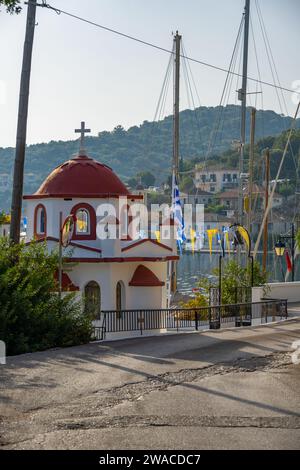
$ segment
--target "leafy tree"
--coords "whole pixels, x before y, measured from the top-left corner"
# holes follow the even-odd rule
[[[54,275],[57,268],[58,260],[57,253],[48,254],[45,245],[34,243],[28,246],[21,244],[11,245],[8,240],[4,238],[0,240],[0,337],[6,344],[7,350],[9,355],[35,351],[55,347],[69,346],[88,342],[91,337],[91,319],[82,312],[81,304],[74,299],[74,294],[70,293],[60,299],[57,293],[58,288]]]
[[[217,214],[219,214],[229,209],[225,206],[220,204],[212,204],[207,207],[206,211],[209,212]]]
[[[129,178],[127,181],[127,185],[128,184],[130,188],[135,189],[137,187],[138,183],[138,179],[135,177],[131,177],[133,178]]]
[[[144,172],[140,172],[137,174],[137,178],[138,180],[140,179],[142,184],[146,186],[146,187],[153,186],[155,183],[155,176],[149,171],[142,171]]]
[[[222,269],[222,304],[235,304],[235,292],[237,287],[248,287],[251,283],[251,266],[250,262],[247,266],[242,266],[234,260],[232,259],[225,264]],[[198,284],[199,290],[194,299],[183,305],[186,307],[200,307],[208,304],[209,294],[210,287],[218,287],[219,268],[214,268],[211,273],[215,276],[215,281],[202,277]],[[265,286],[268,278],[268,274],[263,272],[260,264],[256,261],[254,261],[253,268],[253,286]]]
[[[147,195],[147,206],[149,210],[151,208],[151,204],[160,204],[158,205],[167,204],[171,204],[171,195],[169,194],[165,194],[154,192],[148,192]]]
[[[5,213],[4,211],[0,211],[0,225],[5,224],[11,223],[10,222],[10,216]]]
[[[194,182],[192,177],[190,176],[184,176],[181,181],[179,187],[180,185],[180,190],[187,193],[191,192],[194,188]]]
[[[125,132],[125,128],[124,130],[123,126],[119,125],[117,126],[113,129],[113,134],[118,135],[116,136],[120,136],[124,134]]]
[[[300,249],[300,229],[299,229],[296,235],[296,241],[298,249]]]
[[[279,185],[278,192],[280,194],[285,197],[287,197],[293,194],[294,194],[295,190],[295,186],[292,184],[287,182],[281,185]]]
[[[0,0],[0,8],[2,4],[3,5],[4,5],[6,9],[6,11],[12,14],[12,13],[16,13],[16,14],[20,13],[20,12],[22,8],[20,5],[20,0]]]

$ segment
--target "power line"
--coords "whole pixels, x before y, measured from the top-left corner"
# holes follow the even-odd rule
[[[122,32],[105,26],[100,24],[63,10],[53,7],[45,2],[41,3],[36,6],[47,8],[54,11],[58,14],[63,14],[70,17],[91,25],[120,36],[134,41],[139,43],[170,54],[174,54],[174,52],[170,50],[156,44],[152,43]],[[187,56],[183,54],[180,54],[181,57],[185,59],[199,64],[213,69],[234,75],[234,76],[243,77],[243,75],[209,63],[204,61]],[[263,84],[271,87],[277,89],[291,93],[295,93],[295,90],[293,90],[273,84],[272,83],[253,78],[248,76],[247,79],[253,82]],[[31,4],[30,0],[29,2],[25,2],[25,4]]]

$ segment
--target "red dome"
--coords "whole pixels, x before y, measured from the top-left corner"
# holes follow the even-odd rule
[[[131,196],[128,190],[111,168],[87,156],[78,156],[67,161],[53,170],[33,196],[26,196],[23,198],[62,197],[86,197]]]

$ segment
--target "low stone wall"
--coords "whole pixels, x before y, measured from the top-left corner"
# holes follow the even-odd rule
[[[252,288],[252,302],[259,302],[262,298],[279,299],[287,299],[289,303],[300,302],[300,281],[290,282],[270,283],[266,284],[268,289],[266,293],[264,293],[264,289],[261,287],[256,287]]]

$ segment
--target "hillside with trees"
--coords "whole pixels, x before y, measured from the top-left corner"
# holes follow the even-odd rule
[[[141,125],[130,127],[127,131],[119,124],[112,132],[104,131],[99,132],[97,137],[86,137],[86,146],[88,154],[94,158],[108,165],[126,182],[130,179],[146,172],[152,173],[155,177],[155,186],[167,180],[171,168],[172,156],[172,133],[173,119],[171,115],[158,122],[152,122],[144,121]],[[180,148],[182,169],[189,168],[196,162],[202,162],[207,156],[211,160],[235,164],[238,158],[237,150],[232,150],[232,141],[239,139],[240,129],[240,106],[229,105],[225,107],[200,107],[195,110],[185,110],[180,113],[180,129],[181,141]],[[48,174],[57,166],[75,154],[78,150],[78,140],[54,141],[27,146],[26,152],[24,193],[34,193]],[[257,114],[256,139],[262,139],[258,145],[282,148],[285,136],[281,134],[283,130],[288,129],[292,119],[278,114],[273,111],[267,111],[259,110]],[[14,158],[14,148],[0,148],[0,174],[12,175]],[[0,209],[8,210],[10,206],[11,191],[0,192]],[[250,111],[248,107],[247,118],[247,139],[249,139]],[[295,148],[296,154],[299,147],[295,140]],[[191,182],[190,178],[186,183],[187,189]],[[274,162],[280,155],[274,155]],[[300,129],[300,119],[296,126]]]

